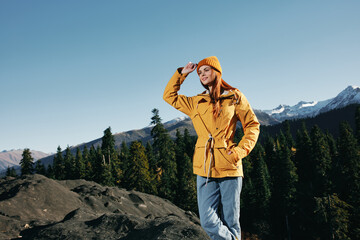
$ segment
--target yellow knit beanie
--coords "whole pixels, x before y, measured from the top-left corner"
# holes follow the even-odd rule
[[[219,61],[216,56],[213,56],[206,58],[200,61],[197,66],[197,72],[199,72],[199,68],[204,65],[208,65],[212,67],[218,71],[219,71],[221,75],[222,73],[222,69]]]

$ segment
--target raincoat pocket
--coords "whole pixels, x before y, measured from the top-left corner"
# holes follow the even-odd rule
[[[207,136],[209,135],[209,131],[207,128],[209,121],[207,116],[209,113],[210,112],[209,107],[205,106],[203,102],[201,105],[200,103],[196,111],[194,111],[194,113],[192,117],[191,116],[192,122],[194,127],[197,132],[198,136]],[[202,129],[200,132],[197,130]]]
[[[237,156],[234,152],[229,155],[226,150],[226,148],[216,148],[215,151],[215,167],[219,169],[230,169],[232,170],[237,169],[237,163],[238,161]]]

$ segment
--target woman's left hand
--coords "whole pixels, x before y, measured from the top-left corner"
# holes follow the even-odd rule
[[[238,158],[238,154],[235,150],[234,148],[236,147],[232,147],[229,149],[227,149],[227,154],[229,155],[234,154],[236,155],[234,155],[237,160]]]

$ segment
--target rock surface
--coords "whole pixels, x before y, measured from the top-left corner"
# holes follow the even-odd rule
[[[169,239],[173,240],[180,239],[209,239],[200,226],[199,220],[194,213],[184,211],[168,201],[156,196],[134,191],[128,191],[114,187],[105,187],[93,182],[82,180],[70,180],[60,181],[49,179],[41,175],[36,174],[17,178],[8,178],[0,180],[0,239],[119,239],[124,240],[137,239]]]

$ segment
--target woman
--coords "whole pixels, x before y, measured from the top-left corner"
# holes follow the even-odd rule
[[[217,58],[213,56],[202,60],[197,64],[189,62],[186,66],[177,70],[166,86],[163,97],[165,101],[191,118],[198,136],[193,159],[193,171],[197,176],[197,196],[201,225],[212,239],[241,239],[240,219],[240,194],[242,186],[243,171],[242,166],[242,159],[248,155],[255,145],[259,134],[259,124],[258,120],[244,95],[237,89],[232,87],[222,79],[222,69]],[[201,82],[206,90],[201,94],[191,97],[178,94],[180,86],[188,75],[196,69]],[[243,127],[244,135],[238,146],[233,141],[238,119]]]

